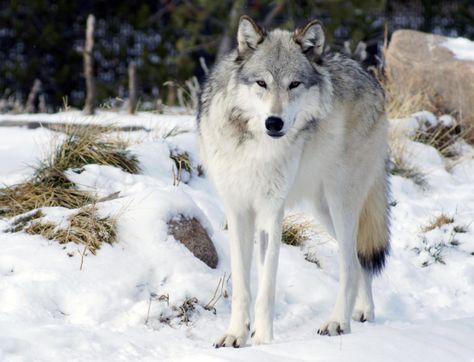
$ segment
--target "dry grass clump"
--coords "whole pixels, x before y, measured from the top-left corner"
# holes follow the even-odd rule
[[[22,230],[28,226],[31,221],[40,218],[44,216],[43,212],[40,210],[36,210],[31,212],[20,215],[12,220],[11,225],[10,227],[3,231],[10,233],[13,233],[18,232]]]
[[[463,139],[466,134],[460,125],[445,126],[440,121],[436,125],[428,127],[425,129],[418,130],[413,139],[414,141],[426,144],[435,148],[445,157],[450,158],[458,156],[458,152],[453,147],[457,142]]]
[[[173,152],[170,154],[170,158],[174,161],[176,168],[178,171],[178,173],[183,171],[184,170],[190,173],[191,173],[192,169],[192,164],[188,153],[184,152],[180,153]]]
[[[39,167],[36,176],[40,178],[47,177],[51,171],[57,171],[62,172],[71,168],[78,168],[88,164],[110,165],[122,169],[123,171],[135,174],[140,171],[137,158],[124,149],[126,146],[122,139],[115,143],[113,140],[105,141],[101,139],[101,135],[105,132],[103,127],[90,126],[86,127],[72,126],[64,131],[68,137],[56,149],[52,157]]]
[[[79,208],[94,201],[93,196],[75,189],[74,184],[68,180],[64,173],[68,169],[79,168],[87,164],[111,165],[130,173],[139,173],[138,159],[123,148],[124,144],[111,141],[104,141],[100,139],[102,128],[70,126],[66,131],[67,136],[64,142],[54,147],[54,151],[51,157],[40,164],[32,178],[21,184],[0,189],[0,216],[11,217],[41,207],[49,207],[60,206],[68,208]]]
[[[417,185],[423,188],[427,187],[426,175],[416,168],[408,164],[406,160],[406,152],[401,142],[396,140],[390,140],[390,160],[388,164],[388,170],[391,175],[397,175],[411,180]]]
[[[413,92],[414,86],[410,84],[398,85],[387,72],[377,69],[374,73],[384,90],[386,99],[386,111],[389,119],[395,119],[407,117],[422,110],[436,112],[436,108],[430,100],[427,92],[422,89],[417,89]]]
[[[300,215],[290,215],[285,217],[283,221],[282,240],[283,243],[288,245],[301,247],[306,241],[310,239],[315,232],[315,226],[307,220],[303,220]]]
[[[177,187],[182,180],[182,176],[183,170],[188,172],[190,175],[192,172],[192,164],[188,153],[186,152],[179,153],[175,152],[171,152],[170,157],[174,162],[173,175],[173,185]]]
[[[42,207],[60,206],[73,209],[81,207],[94,201],[92,196],[73,188],[72,184],[68,180],[63,185],[58,183],[55,185],[41,184],[33,181],[29,181],[15,186],[0,189],[0,217],[10,217],[21,214]]]
[[[116,240],[116,220],[111,217],[100,217],[95,206],[87,206],[82,208],[75,214],[69,217],[69,227],[65,228],[61,228],[51,222],[38,220],[31,222],[24,230],[27,234],[41,235],[49,240],[54,240],[62,244],[73,242],[79,245],[82,245],[94,255],[103,242],[111,244]]]
[[[443,213],[441,213],[441,214],[432,220],[426,225],[421,228],[422,232],[428,232],[437,228],[439,228],[444,225],[451,224],[454,222],[454,218]]]
[[[430,98],[426,89],[415,88],[413,84],[405,84],[401,85],[396,83],[389,74],[387,74],[382,71],[376,71],[376,76],[384,89],[386,98],[386,111],[389,119],[396,119],[408,117],[417,112],[424,110],[431,112],[438,116],[446,113],[440,102],[434,101]],[[474,145],[474,127],[465,128],[458,124],[447,126],[440,122],[436,124],[418,131],[413,140],[419,142],[435,147],[443,156],[450,158],[457,156],[458,154],[452,147],[457,141],[463,139],[469,144]]]

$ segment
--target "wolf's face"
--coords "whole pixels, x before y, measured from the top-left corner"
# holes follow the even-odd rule
[[[318,101],[322,77],[315,65],[322,53],[324,45],[324,32],[319,22],[312,22],[304,28],[293,33],[280,30],[275,30],[267,34],[261,29],[249,18],[243,17],[240,23],[238,33],[238,59],[241,63],[238,79],[239,85],[238,95],[240,104],[245,104],[245,110],[254,115],[248,125],[253,132],[262,132],[273,138],[283,137],[291,128],[301,128],[308,119],[304,111],[307,105]]]

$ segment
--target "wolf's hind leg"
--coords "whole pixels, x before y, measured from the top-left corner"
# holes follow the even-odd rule
[[[357,257],[356,242],[359,209],[357,199],[357,192],[351,189],[351,185],[344,183],[328,185],[326,194],[330,213],[334,227],[335,235],[339,245],[340,262],[339,277],[339,285],[336,302],[328,321],[323,324],[318,331],[319,334],[332,336],[344,333],[350,333],[350,321],[357,291],[360,264]]]
[[[368,321],[370,322],[374,320],[374,305],[372,293],[372,281],[373,277],[371,273],[359,266],[360,275],[359,279],[357,296],[354,311],[352,317],[354,321],[364,322]]]
[[[249,212],[236,213],[228,212],[228,221],[230,241],[231,266],[232,284],[232,307],[230,323],[226,333],[217,340],[214,345],[216,348],[223,347],[239,347],[245,344],[247,339],[250,327],[249,309],[250,305],[250,271],[253,247],[253,238],[254,230],[253,215]]]

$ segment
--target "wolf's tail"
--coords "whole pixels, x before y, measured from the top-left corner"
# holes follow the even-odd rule
[[[363,207],[359,220],[359,224],[357,240],[357,252],[359,260],[363,268],[374,275],[379,274],[385,265],[386,259],[390,251],[390,220],[388,200],[389,198],[389,182],[384,174],[376,180],[369,193]]]

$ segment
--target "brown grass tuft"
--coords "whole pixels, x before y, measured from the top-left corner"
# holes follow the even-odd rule
[[[87,206],[82,208],[75,214],[69,218],[70,226],[66,229],[61,228],[51,222],[39,221],[34,221],[23,230],[30,234],[41,235],[47,239],[57,241],[62,244],[73,242],[79,245],[84,245],[92,254],[96,254],[97,248],[98,250],[103,242],[111,244],[116,240],[116,220],[111,217],[100,217],[95,206]]]
[[[454,149],[454,145],[459,141],[463,139],[466,134],[460,125],[445,126],[439,122],[437,125],[426,128],[425,130],[421,129],[415,134],[413,141],[414,141],[426,144],[435,148],[446,158],[452,158],[458,156],[459,152]]]
[[[403,86],[397,85],[390,75],[383,71],[377,70],[374,74],[381,84],[385,92],[386,102],[386,111],[389,119],[395,119],[407,117],[422,110],[430,111],[436,113],[436,108],[430,100],[427,92],[422,89],[417,89],[415,93],[413,90],[413,85],[408,84]]]
[[[183,170],[187,171],[187,172],[191,173],[192,169],[192,165],[191,161],[187,152],[179,153],[171,152],[170,157],[174,162],[177,170],[180,172]]]
[[[315,226],[308,221],[302,219],[300,215],[290,215],[285,217],[283,221],[282,242],[285,244],[293,246],[303,246],[304,243],[311,238],[315,231]]]
[[[417,185],[423,188],[427,186],[426,175],[422,172],[416,168],[408,164],[406,160],[407,154],[404,145],[402,141],[390,135],[389,139],[390,149],[390,161],[388,165],[388,169],[391,175],[397,175],[411,180]]]
[[[440,215],[433,219],[430,223],[426,225],[421,228],[422,232],[428,232],[437,228],[439,228],[444,225],[450,224],[454,222],[454,218],[443,213],[440,214]]]
[[[183,170],[184,170],[191,174],[192,172],[192,164],[188,153],[186,152],[181,153],[171,152],[170,157],[174,162],[175,168],[173,168],[173,185],[178,186],[182,179],[182,174]]]
[[[105,132],[103,127],[99,128],[95,126],[84,127],[72,126],[65,129],[67,137],[56,149],[52,157],[41,165],[38,169],[35,175],[37,179],[42,181],[52,175],[53,177],[59,173],[71,168],[78,168],[88,164],[110,165],[121,169],[126,172],[133,173],[139,173],[138,159],[125,150],[126,145],[121,139],[116,142],[112,140],[105,141],[101,139],[101,135]]]
[[[0,189],[0,217],[10,217],[21,214],[42,207],[49,207],[60,206],[73,209],[81,207],[94,201],[93,197],[85,193],[72,188],[72,184],[68,181],[62,185],[58,184],[54,185],[55,186],[38,184],[29,180],[28,182],[14,186]]]
[[[64,173],[68,169],[79,168],[87,164],[111,165],[130,173],[139,173],[138,159],[124,149],[123,141],[118,142],[101,140],[100,136],[105,127],[100,128],[93,126],[88,127],[70,126],[64,130],[68,137],[62,143],[54,147],[54,151],[50,159],[43,161],[38,167],[32,179],[21,184],[0,189],[0,216],[11,217],[41,207],[49,207],[60,206],[68,208],[79,208],[94,201],[93,196],[75,189],[74,184],[68,180]]]

